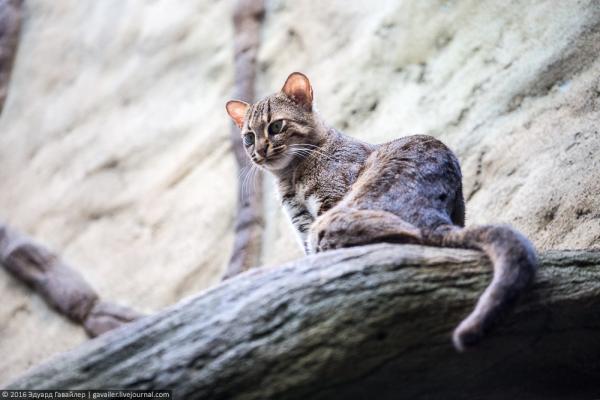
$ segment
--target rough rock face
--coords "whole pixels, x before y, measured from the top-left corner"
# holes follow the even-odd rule
[[[21,41],[10,84],[8,96],[0,122],[0,218],[57,251],[71,265],[77,269],[103,297],[144,312],[157,310],[218,281],[229,256],[235,195],[235,169],[228,142],[229,128],[223,105],[231,86],[230,3],[196,2],[148,1],[41,1],[26,1]],[[39,298],[2,270],[0,276],[3,303],[0,309],[0,383],[55,352],[63,351],[86,339],[82,330],[52,312]]]
[[[319,110],[332,125],[364,140],[378,142],[416,133],[431,134],[443,140],[457,153],[463,167],[468,224],[503,222],[511,223],[528,235],[540,249],[600,247],[600,63],[600,5],[593,1],[571,2],[542,1],[533,3],[522,1],[494,2],[467,1],[387,2],[311,2],[274,2],[268,14],[265,35],[268,39],[261,53],[263,71],[262,94],[281,86],[290,70],[304,70],[312,80]],[[270,232],[275,241],[287,227],[274,221]],[[267,260],[278,258],[282,253],[280,246],[268,246]]]
[[[228,120],[223,107],[232,85],[231,3],[224,0],[185,2],[158,1],[30,0],[25,3],[24,26],[0,126],[0,217],[61,253],[104,297],[149,313],[218,282],[229,256],[237,179],[228,141]],[[600,58],[600,7],[597,2],[453,1],[408,2],[341,0],[300,2],[269,0],[259,60],[259,95],[278,89],[289,72],[300,69],[312,78],[319,110],[335,127],[374,143],[413,133],[429,133],[440,138],[456,151],[463,165],[468,223],[509,222],[528,234],[540,249],[600,247]],[[53,353],[65,350],[84,340],[83,332],[52,312],[16,280],[0,270],[0,289],[5,300],[0,310],[0,382],[6,381]],[[263,251],[263,262],[273,265],[301,254],[272,196],[266,194],[267,234]]]

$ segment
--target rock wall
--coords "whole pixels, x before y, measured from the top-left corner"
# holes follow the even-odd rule
[[[260,87],[265,94],[281,86],[290,70],[303,70],[312,78],[318,108],[330,123],[352,135],[368,141],[379,142],[410,134],[427,133],[442,139],[457,153],[463,168],[468,224],[504,222],[513,224],[529,236],[540,249],[600,247],[600,241],[600,50],[600,3],[592,1],[573,2],[479,1],[322,2],[310,0],[299,2],[272,2],[265,33],[267,39],[261,54],[263,73]],[[275,222],[270,229],[272,241],[289,242],[281,233],[288,230],[285,223]],[[280,259],[281,245],[267,247],[267,259]]]
[[[229,127],[223,105],[232,83],[230,4],[226,2],[200,1],[175,2],[163,1],[29,0],[25,2],[23,30],[0,126],[0,216],[10,225],[25,232],[57,251],[106,298],[147,313],[158,310],[217,282],[229,256],[236,186],[233,157],[229,154]],[[0,289],[5,300],[0,308],[0,355],[0,383],[53,353],[63,351],[86,339],[81,329],[58,316],[12,277],[0,270]]]
[[[0,218],[52,247],[81,272],[104,297],[149,313],[218,282],[229,257],[237,178],[228,140],[228,120],[223,107],[232,86],[231,3],[227,1],[111,0],[26,0],[22,34],[3,114],[0,119]],[[269,0],[260,52],[258,91],[262,96],[280,88],[289,72],[300,69],[311,77],[319,110],[331,124],[357,137],[375,142],[415,133],[429,133],[442,139],[457,152],[463,166],[468,223],[509,222],[528,234],[540,249],[600,247],[600,58],[600,5],[593,0],[573,2],[479,1],[295,1]],[[12,277],[0,269],[0,289],[6,299],[0,309],[0,382],[6,382],[29,366],[85,340],[82,330],[62,319]],[[263,250],[263,263],[273,265],[300,255],[293,237],[272,196],[266,195],[267,232]]]

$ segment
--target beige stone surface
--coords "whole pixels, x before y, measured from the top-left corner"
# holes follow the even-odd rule
[[[217,283],[229,256],[237,174],[228,144],[228,122],[223,107],[232,85],[230,1],[116,0],[29,0],[9,94],[0,123],[0,217],[61,253],[105,297],[149,313]],[[260,54],[258,92],[265,95],[279,88],[290,71],[302,70],[312,78],[318,109],[335,126],[363,140],[377,142],[415,133],[430,133],[440,138],[456,151],[463,165],[469,223],[510,222],[530,236],[540,249],[600,247],[600,36],[600,7],[596,1],[371,1],[269,0]],[[36,362],[85,340],[82,331],[49,310],[40,299],[0,270],[0,288],[4,294],[0,312],[0,384]],[[268,218],[263,260],[269,266],[300,255],[296,242],[274,199],[268,193],[265,209]]]
[[[468,224],[505,222],[512,224],[528,235],[540,249],[600,247],[600,69],[600,6],[598,2],[514,1],[378,1],[372,2],[352,1],[324,2],[310,0],[299,2],[272,1],[265,33],[269,40],[262,49],[260,59],[263,71],[260,88],[263,95],[281,86],[290,70],[305,71],[312,80],[318,108],[330,124],[356,137],[372,142],[380,142],[411,134],[422,133],[434,135],[448,144],[458,155],[463,167]],[[290,254],[280,249],[293,241],[279,233],[287,226],[280,212],[271,222],[269,233],[276,244],[268,247],[267,260],[275,263]]]
[[[4,221],[53,248],[84,275],[103,297],[150,313],[216,283],[229,257],[236,174],[228,142],[229,127],[222,105],[230,90],[232,78],[231,57],[230,3],[209,1],[33,0],[27,2],[22,37],[0,126],[0,207]],[[4,271],[0,271],[4,299],[0,308],[0,383],[53,353],[66,350],[85,339],[81,329],[56,315]]]

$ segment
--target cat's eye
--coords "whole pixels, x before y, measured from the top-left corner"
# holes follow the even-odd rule
[[[243,135],[243,142],[244,146],[248,147],[254,144],[255,140],[254,135],[253,133],[245,133],[247,134]]]
[[[278,134],[282,132],[284,127],[284,121],[282,120],[276,120],[270,124],[268,128],[268,132],[270,135],[274,135]]]

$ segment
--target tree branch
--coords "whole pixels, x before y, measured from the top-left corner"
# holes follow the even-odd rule
[[[275,268],[252,269],[192,299],[108,333],[52,360],[9,385],[13,388],[171,388],[180,399],[344,399],[451,398],[455,399],[556,398],[591,398],[598,395],[600,376],[600,252],[558,251],[541,255],[542,267],[533,289],[476,350],[461,355],[453,350],[450,338],[453,327],[468,313],[491,277],[489,261],[476,251],[382,244],[322,253]]]
[[[21,25],[22,11],[23,0],[0,0],[0,113],[2,112],[3,106],[7,95],[11,71],[18,44]]]
[[[238,203],[234,236],[234,246],[224,280],[259,264],[263,226],[262,174],[254,175],[251,170],[252,166],[242,144],[238,127],[231,123],[230,139],[232,147],[238,166]],[[263,0],[237,0],[233,13],[234,33],[234,99],[250,102],[254,100],[257,55],[260,43],[260,29],[265,10]],[[250,184],[244,185],[246,180],[251,180]]]
[[[100,300],[98,295],[77,271],[68,266],[55,254],[26,236],[0,223],[0,263],[15,277],[31,287],[43,297],[57,311],[76,322],[82,324],[89,336],[94,337],[116,327],[140,317],[139,313],[124,307]]]

